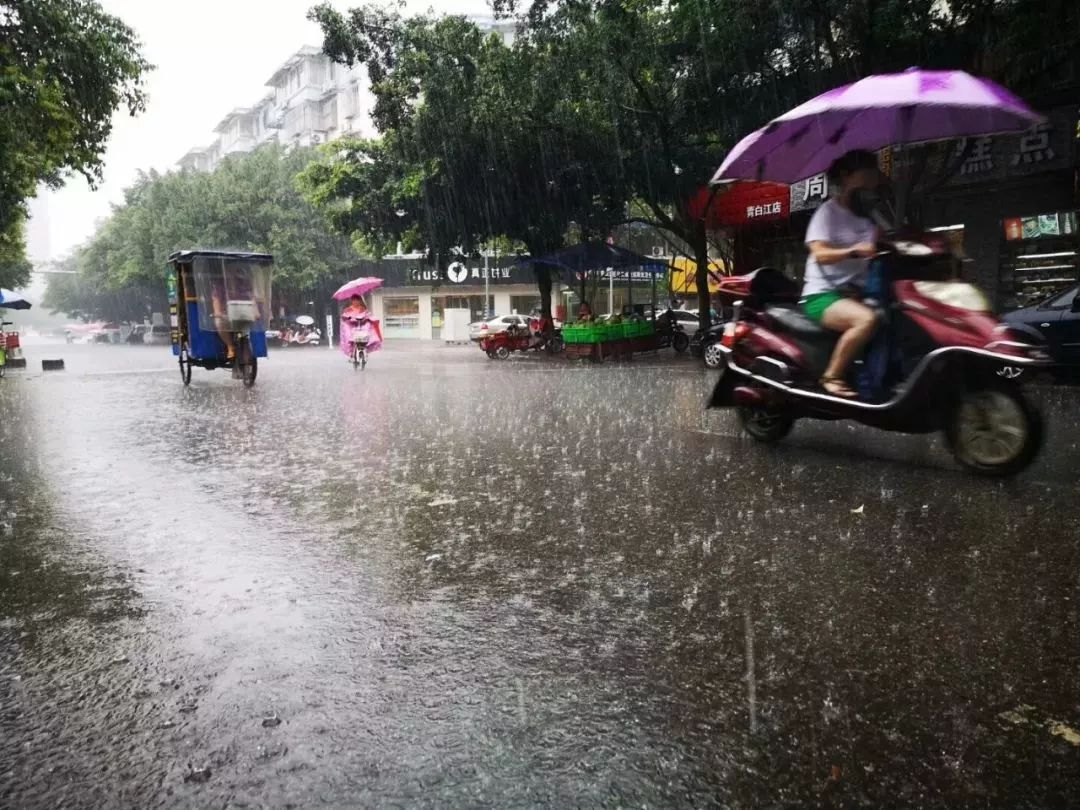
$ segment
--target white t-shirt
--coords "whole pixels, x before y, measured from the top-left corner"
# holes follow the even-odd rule
[[[806,245],[816,241],[822,241],[838,248],[849,247],[862,242],[871,242],[875,240],[876,228],[873,221],[858,216],[831,198],[820,206],[811,218],[804,240]],[[834,291],[848,285],[861,287],[870,260],[863,258],[850,258],[828,265],[820,266],[811,253],[807,258],[802,298],[813,294]]]

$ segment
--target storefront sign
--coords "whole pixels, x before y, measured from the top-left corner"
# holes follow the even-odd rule
[[[590,280],[595,277],[607,281],[624,282],[628,280],[636,282],[650,282],[655,278],[663,281],[663,273],[651,273],[643,270],[623,269],[615,270],[611,268],[607,269],[573,274],[574,278],[579,282],[583,280]]]
[[[790,207],[791,212],[819,207],[828,197],[828,184],[825,174],[820,174],[794,184],[790,188]]]
[[[790,203],[790,192],[788,187],[781,184],[760,182],[740,182],[735,184],[728,190],[719,194],[715,204],[720,222],[725,225],[739,225],[754,224],[758,222],[780,220],[787,217]]]
[[[1043,172],[1070,168],[1076,164],[1075,149],[1078,107],[1071,106],[1051,111],[1046,122],[1037,125],[1018,135],[958,139],[950,157],[950,162],[961,161],[946,184],[952,186],[988,181],[996,181]]]
[[[414,286],[481,287],[485,284],[485,271],[483,259],[474,259],[451,261],[442,268],[416,259],[363,260],[349,272],[355,276],[373,276],[384,279],[384,287],[395,288]],[[513,284],[535,284],[535,277],[530,267],[516,264],[516,257],[500,257],[497,263],[493,258],[488,260],[487,281],[490,286]]]

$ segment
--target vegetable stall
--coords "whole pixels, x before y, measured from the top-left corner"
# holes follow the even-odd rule
[[[657,319],[657,279],[666,277],[669,267],[665,261],[647,257],[607,243],[587,242],[538,258],[522,258],[523,263],[546,266],[580,295],[582,306],[576,319],[568,317],[562,331],[567,356],[597,360],[609,358],[625,359],[636,353],[656,351],[672,344],[679,328],[668,319]],[[599,278],[607,282],[609,308],[614,300],[613,292],[616,285],[625,286],[627,301],[620,313],[610,312],[604,317],[593,316],[587,291],[590,279],[596,292]],[[634,283],[647,282],[650,286],[649,300],[638,304],[634,302]]]

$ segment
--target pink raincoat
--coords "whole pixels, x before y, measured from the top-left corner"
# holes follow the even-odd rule
[[[379,322],[366,316],[347,315],[343,313],[341,320],[341,331],[340,348],[347,357],[352,357],[352,344],[354,335],[358,334],[367,341],[366,351],[370,353],[379,349],[382,343],[381,331]]]

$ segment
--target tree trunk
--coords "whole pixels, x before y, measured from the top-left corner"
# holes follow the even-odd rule
[[[553,323],[551,307],[552,301],[552,288],[551,267],[541,264],[533,264],[534,270],[541,299],[541,315],[543,332],[548,335],[553,329]]]

